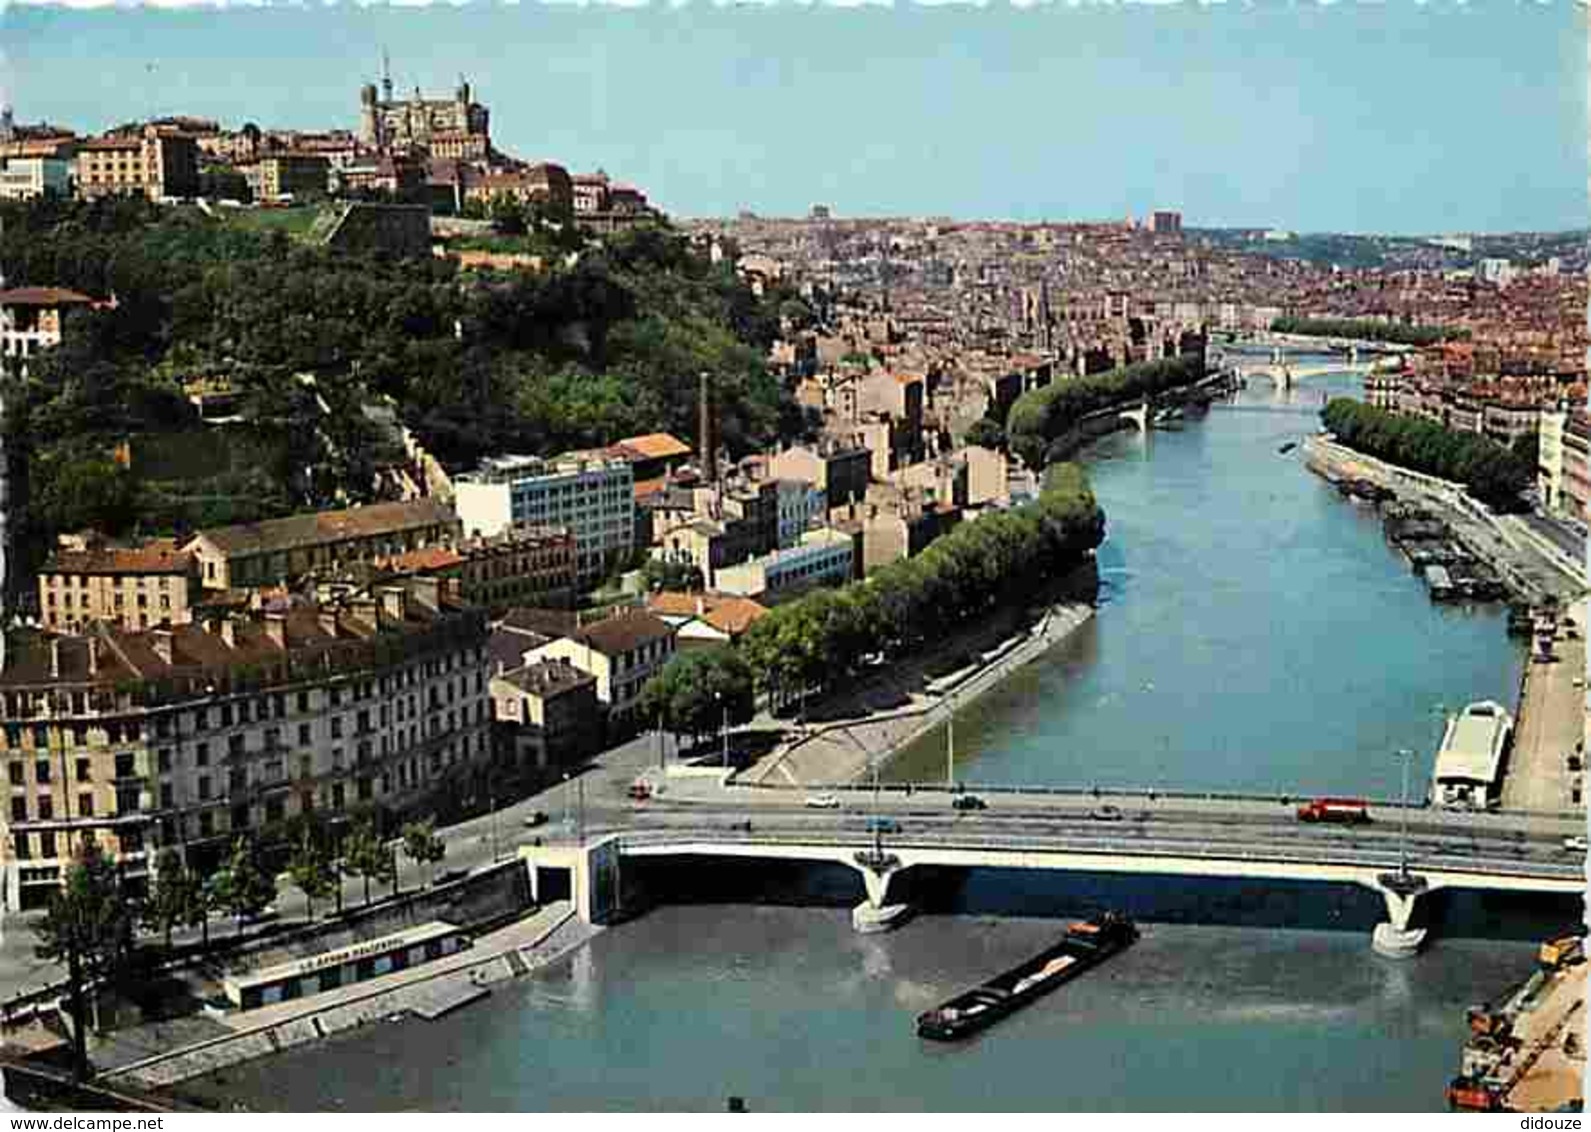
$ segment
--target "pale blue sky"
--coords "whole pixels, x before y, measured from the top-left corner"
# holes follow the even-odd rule
[[[376,74],[386,44],[399,88],[450,91],[463,70],[492,111],[494,140],[505,150],[635,182],[677,215],[802,213],[816,201],[843,213],[1039,219],[1096,219],[1180,206],[1189,225],[1275,225],[1302,230],[1427,232],[1581,228],[1587,225],[1586,19],[1570,3],[1378,4],[951,8],[691,7],[634,9],[525,5],[187,10],[10,8],[0,25],[8,88],[21,122],[45,118],[87,130],[162,112],[288,127],[356,126],[358,83]]]

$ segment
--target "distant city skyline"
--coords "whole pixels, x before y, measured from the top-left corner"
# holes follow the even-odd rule
[[[591,7],[535,4],[461,8],[107,9],[0,8],[6,55],[0,79],[21,123],[48,120],[92,132],[128,120],[180,113],[277,128],[357,128],[358,86],[377,77],[385,47],[398,92],[450,93],[463,73],[492,113],[492,139],[503,151],[634,182],[674,216],[799,215],[821,202],[840,216],[939,216],[1026,221],[1107,220],[1174,208],[1190,227],[1236,226],[1407,235],[1584,229],[1588,215],[1585,11],[1574,5],[1333,4],[1315,7],[1110,6],[1094,8]]]

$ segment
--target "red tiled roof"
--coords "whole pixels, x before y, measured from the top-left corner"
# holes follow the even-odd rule
[[[408,551],[376,562],[379,567],[399,573],[407,574],[446,569],[461,564],[464,558],[455,551],[445,547],[428,547]]]
[[[59,551],[50,557],[40,571],[46,573],[77,574],[173,574],[186,572],[192,561],[192,555],[178,549],[172,540],[157,540],[135,548],[105,548],[87,551]]]
[[[27,306],[50,307],[93,304],[95,300],[88,296],[72,290],[52,287],[23,287],[0,291],[0,306]]]
[[[655,459],[689,455],[693,448],[668,433],[652,433],[623,439],[618,442],[620,447],[630,450],[647,459]]]

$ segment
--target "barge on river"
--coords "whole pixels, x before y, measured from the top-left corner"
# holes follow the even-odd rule
[[[1094,919],[1072,924],[1059,942],[1018,966],[918,1016],[917,1032],[920,1037],[941,1041],[956,1041],[973,1035],[1131,945],[1140,935],[1132,922],[1120,913],[1108,912]]]

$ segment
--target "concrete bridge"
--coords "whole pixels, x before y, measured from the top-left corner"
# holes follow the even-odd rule
[[[1406,859],[1386,830],[1369,837],[1351,829],[1309,829],[1272,823],[1232,824],[1215,834],[1196,834],[1185,823],[1100,825],[1055,834],[1003,820],[960,818],[938,828],[914,823],[910,834],[810,828],[750,832],[750,820],[715,826],[681,815],[686,824],[673,828],[637,828],[604,834],[587,843],[521,848],[535,890],[547,869],[566,870],[579,916],[594,923],[622,914],[624,861],[662,858],[788,861],[834,864],[857,871],[867,898],[853,910],[853,926],[861,932],[885,931],[908,918],[911,908],[891,895],[892,882],[915,867],[988,868],[1301,882],[1355,886],[1377,893],[1384,901],[1387,919],[1376,926],[1372,943],[1379,953],[1400,957],[1415,954],[1427,932],[1413,923],[1420,897],[1445,889],[1579,895],[1586,885],[1581,859],[1520,854],[1521,834],[1476,837],[1471,826],[1464,843]]]

